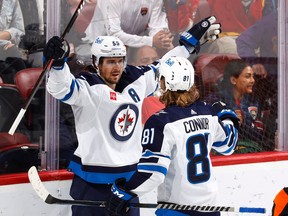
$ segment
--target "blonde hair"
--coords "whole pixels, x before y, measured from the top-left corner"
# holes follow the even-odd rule
[[[176,105],[182,107],[186,107],[191,104],[198,100],[200,96],[199,91],[195,85],[195,84],[187,91],[172,91],[168,90],[161,95],[159,99],[165,106]]]

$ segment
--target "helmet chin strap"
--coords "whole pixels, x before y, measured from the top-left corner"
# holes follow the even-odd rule
[[[92,58],[92,65],[95,70],[96,70],[97,74],[101,75],[100,74],[100,73],[98,65],[96,65],[96,56],[93,55]],[[102,76],[101,78],[104,80]]]

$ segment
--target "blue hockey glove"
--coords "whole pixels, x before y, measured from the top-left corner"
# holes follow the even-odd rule
[[[226,104],[220,101],[219,101],[212,104],[212,109],[213,113],[217,115],[220,120],[230,119],[233,123],[235,128],[238,130],[239,128],[239,123],[240,119],[239,119],[234,111],[230,109],[227,109]]]
[[[220,26],[221,28],[220,24],[214,24],[216,20],[215,16],[211,16],[204,19],[198,23],[194,25],[191,29],[186,32],[184,32],[180,35],[180,39],[179,41],[180,45],[184,45],[189,52],[191,55],[191,53],[195,53],[197,54],[200,50],[200,46],[208,41],[213,41],[217,39],[218,35],[221,31]]]
[[[126,190],[124,187],[126,180],[125,178],[119,178],[121,179],[117,179],[111,188],[111,193],[109,199],[106,204],[106,215],[109,216],[123,216],[127,214],[129,210],[128,205],[129,201],[137,196],[137,195],[131,192]]]
[[[70,52],[70,48],[69,44],[66,40],[62,40],[60,37],[56,36],[54,36],[48,41],[44,48],[43,53],[43,62],[45,62],[50,59],[52,59],[54,60],[52,64],[53,67],[58,69],[62,69],[64,65],[64,64],[67,60]]]

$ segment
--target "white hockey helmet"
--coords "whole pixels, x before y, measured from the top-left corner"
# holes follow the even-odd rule
[[[194,82],[194,69],[190,61],[185,58],[181,57],[169,57],[161,63],[160,68],[159,66],[158,76],[159,82],[163,76],[165,79],[165,83],[166,89],[163,89],[165,93],[167,90],[174,91],[179,91],[177,90],[187,91],[193,86]]]
[[[113,36],[98,36],[93,43],[91,49],[91,54],[95,56],[96,58],[96,62],[97,67],[99,63],[99,59],[102,57],[126,57],[126,48],[122,41],[118,38]]]

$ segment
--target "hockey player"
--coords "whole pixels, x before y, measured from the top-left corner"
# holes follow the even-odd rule
[[[75,118],[76,132],[79,143],[68,169],[75,174],[71,186],[70,195],[75,199],[96,200],[107,200],[109,195],[111,186],[115,180],[121,177],[129,179],[137,168],[138,161],[141,156],[142,148],[140,144],[142,127],[141,122],[141,110],[143,99],[156,89],[155,72],[159,66],[159,60],[147,66],[139,67],[126,65],[126,48],[120,39],[110,36],[100,36],[96,38],[91,48],[93,65],[96,73],[79,73],[76,77],[72,75],[68,66],[65,62],[69,54],[69,43],[54,35],[47,43],[43,53],[45,59],[53,59],[52,67],[49,73],[47,89],[50,94],[63,102],[71,105]],[[209,17],[194,26],[184,35],[180,42],[186,45],[176,47],[165,54],[165,58],[174,55],[179,55],[186,58],[194,51],[199,49],[199,42],[202,36],[209,40],[214,40],[220,32],[220,24],[212,24],[216,21],[215,17]],[[104,208],[99,208],[76,206],[72,206],[72,215],[77,216],[92,216],[104,215]],[[139,212],[131,211],[130,215],[137,216]]]
[[[162,202],[175,203],[183,205],[213,205],[217,194],[216,184],[209,154],[212,148],[224,155],[229,155],[233,153],[237,142],[238,136],[237,129],[239,125],[239,120],[234,111],[227,109],[224,103],[220,102],[216,102],[212,106],[198,100],[199,96],[199,92],[194,84],[194,68],[188,60],[182,57],[170,57],[159,67],[159,83],[161,92],[160,101],[164,103],[166,107],[153,115],[148,119],[144,126],[142,134],[142,143],[143,151],[142,156],[137,167],[137,172],[126,182],[125,178],[120,178],[113,184],[111,196],[108,202],[107,212],[111,215],[126,215],[126,206],[132,198],[143,195],[158,186],[158,202]],[[171,212],[172,211],[157,209],[156,215],[193,215],[197,216],[204,215],[219,216],[220,212],[215,212],[205,213],[193,211]]]

